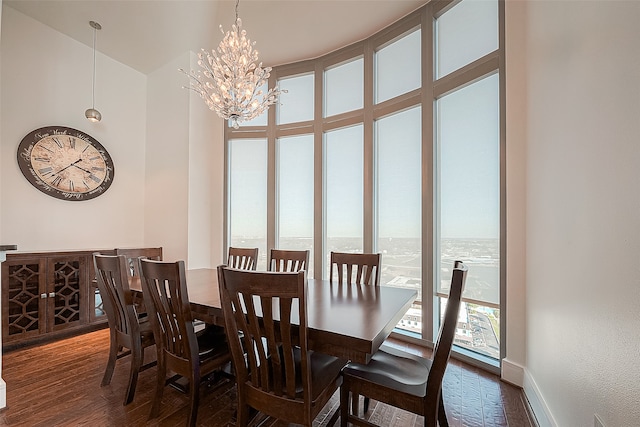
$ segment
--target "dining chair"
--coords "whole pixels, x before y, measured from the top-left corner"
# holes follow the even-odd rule
[[[229,247],[228,252],[227,265],[233,268],[241,269],[246,270],[256,270],[257,264],[258,252],[258,248],[247,248]]]
[[[330,280],[333,284],[335,270],[338,277],[338,285],[347,284],[370,285],[379,286],[379,279],[380,257],[380,253],[354,253],[334,252],[332,251],[330,255]],[[357,413],[359,404],[359,396],[354,394],[352,399],[353,411]],[[369,406],[369,398],[364,397],[364,403],[365,413]]]
[[[226,266],[218,266],[218,280],[227,334],[236,374],[237,394],[237,426],[248,425],[250,407],[271,417],[288,422],[309,426],[341,384],[342,380],[340,372],[346,361],[308,349],[308,341],[306,291],[306,272],[257,272],[233,269]],[[336,412],[328,425],[332,425],[338,416]]]
[[[448,300],[431,360],[383,345],[372,357],[368,364],[349,363],[343,370],[343,383],[341,387],[341,426],[347,426],[348,422],[358,425],[373,425],[358,417],[357,410],[349,414],[349,404],[350,392],[354,396],[363,395],[384,403],[424,416],[424,425],[429,427],[448,426],[442,393],[442,382],[449,359],[457,325],[459,310],[468,268],[460,261],[455,261]]]
[[[334,270],[337,274],[338,278],[338,284],[342,284],[345,282],[348,284],[354,284],[379,285],[380,253],[354,253],[334,252],[332,251],[330,255],[330,279],[333,283],[334,277]]]
[[[269,254],[268,267],[268,271],[287,272],[297,272],[303,270],[308,271],[309,254],[309,250],[287,250],[275,249],[271,248]]]
[[[123,255],[127,258],[128,272],[131,277],[140,278],[140,267],[139,258],[142,257],[149,259],[161,261],[162,259],[162,247],[148,247],[144,248],[115,248],[115,255]],[[140,295],[133,295],[133,303],[138,311],[139,316],[146,316],[146,310],[143,297]]]
[[[162,261],[163,257],[162,247],[146,247],[144,248],[115,248],[115,255],[123,255],[127,258],[127,262],[129,267],[129,274],[133,277],[140,277],[140,268],[138,259],[142,257],[153,260]]]
[[[108,361],[102,381],[101,386],[110,384],[115,368],[116,360],[125,356],[131,354],[130,372],[128,385],[124,400],[124,405],[131,403],[134,397],[139,372],[156,364],[154,361],[144,365],[144,350],[155,343],[151,323],[145,318],[139,318],[129,290],[128,265],[125,256],[102,255],[94,252],[93,258],[98,288],[101,294],[108,321],[110,333],[110,348]],[[122,351],[125,347],[128,351]]]
[[[170,262],[156,261],[140,258],[141,281],[143,293],[156,339],[157,357],[158,365],[156,391],[149,419],[157,417],[160,408],[164,387],[172,381],[167,381],[167,373],[172,372],[185,378],[189,381],[190,411],[187,425],[195,426],[197,417],[199,398],[199,388],[201,381],[212,373],[221,370],[231,359],[225,339],[211,339],[210,335],[195,336],[192,315],[187,290],[185,267],[184,261]]]

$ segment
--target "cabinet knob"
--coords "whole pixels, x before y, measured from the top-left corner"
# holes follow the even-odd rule
[[[50,298],[52,298],[56,296],[55,292],[50,292],[49,295]]]
[[[40,295],[41,299],[47,298],[47,294],[45,293],[43,293]]]

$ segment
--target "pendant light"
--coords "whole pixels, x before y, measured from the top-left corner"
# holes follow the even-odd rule
[[[89,24],[93,28],[94,32],[93,39],[93,71],[92,94],[92,108],[85,110],[85,117],[92,122],[99,122],[101,119],[101,113],[95,109],[95,86],[96,64],[96,36],[97,30],[100,30],[102,28],[100,24],[94,21],[90,21]]]

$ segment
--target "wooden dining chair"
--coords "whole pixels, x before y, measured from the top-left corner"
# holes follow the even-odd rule
[[[115,255],[124,255],[127,259],[130,277],[140,277],[140,268],[138,259],[142,257],[153,260],[162,261],[163,257],[162,247],[147,247],[143,248],[115,248]]]
[[[258,258],[258,248],[247,248],[229,247],[228,252],[227,265],[232,268],[247,270],[256,270]]]
[[[115,255],[124,255],[127,260],[129,276],[139,278],[140,276],[140,267],[139,258],[143,257],[148,259],[162,261],[162,247],[147,247],[143,248],[115,248]],[[144,305],[144,300],[141,295],[133,295],[133,304],[135,305],[139,315],[146,315],[146,309]]]
[[[195,336],[191,309],[187,291],[185,267],[184,261],[170,262],[163,262],[144,259],[140,259],[142,288],[156,340],[158,366],[156,391],[149,419],[157,418],[165,385],[170,383],[167,379],[167,373],[172,372],[189,380],[190,410],[187,426],[196,426],[199,399],[199,388],[201,380],[215,371],[221,370],[230,360],[230,354],[224,337],[212,340],[210,335]]]
[[[250,407],[272,417],[289,422],[309,426],[337,389],[342,381],[340,372],[346,361],[337,358],[308,350],[306,290],[306,272],[257,272],[240,270],[218,266],[218,279],[228,341],[232,353],[237,385],[237,426],[248,425]],[[332,420],[337,420],[337,410]]]
[[[334,270],[337,274],[338,280],[338,284],[354,284],[379,285],[380,253],[352,253],[334,252],[332,251],[330,257],[330,279],[333,283],[334,277]]]
[[[455,261],[449,296],[444,316],[434,348],[432,359],[428,359],[383,345],[372,357],[371,361],[366,365],[350,363],[343,370],[343,383],[341,387],[341,426],[346,427],[348,422],[358,425],[373,425],[358,417],[357,410],[349,414],[350,393],[354,396],[363,395],[384,403],[424,416],[424,425],[429,427],[448,426],[442,393],[442,382],[450,355],[457,324],[459,310],[468,268],[460,261]]]
[[[124,400],[124,405],[128,404],[133,400],[137,383],[138,373],[143,370],[155,365],[155,361],[144,365],[144,350],[155,343],[151,323],[145,318],[139,318],[129,290],[128,264],[125,256],[102,255],[94,252],[93,256],[98,288],[101,294],[108,321],[110,332],[110,348],[108,361],[102,381],[101,386],[110,384],[114,371],[117,359],[131,354],[129,381]]]
[[[297,272],[303,270],[308,271],[309,254],[309,250],[287,250],[275,249],[271,248],[269,254],[268,267],[268,271],[285,272]]]

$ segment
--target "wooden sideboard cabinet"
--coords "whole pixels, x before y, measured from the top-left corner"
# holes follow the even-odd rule
[[[107,319],[102,307],[102,301],[95,285],[95,275],[92,256],[94,252],[113,254],[113,250],[24,253],[10,253],[2,264],[2,327],[3,347],[5,351],[42,341],[106,326]]]

